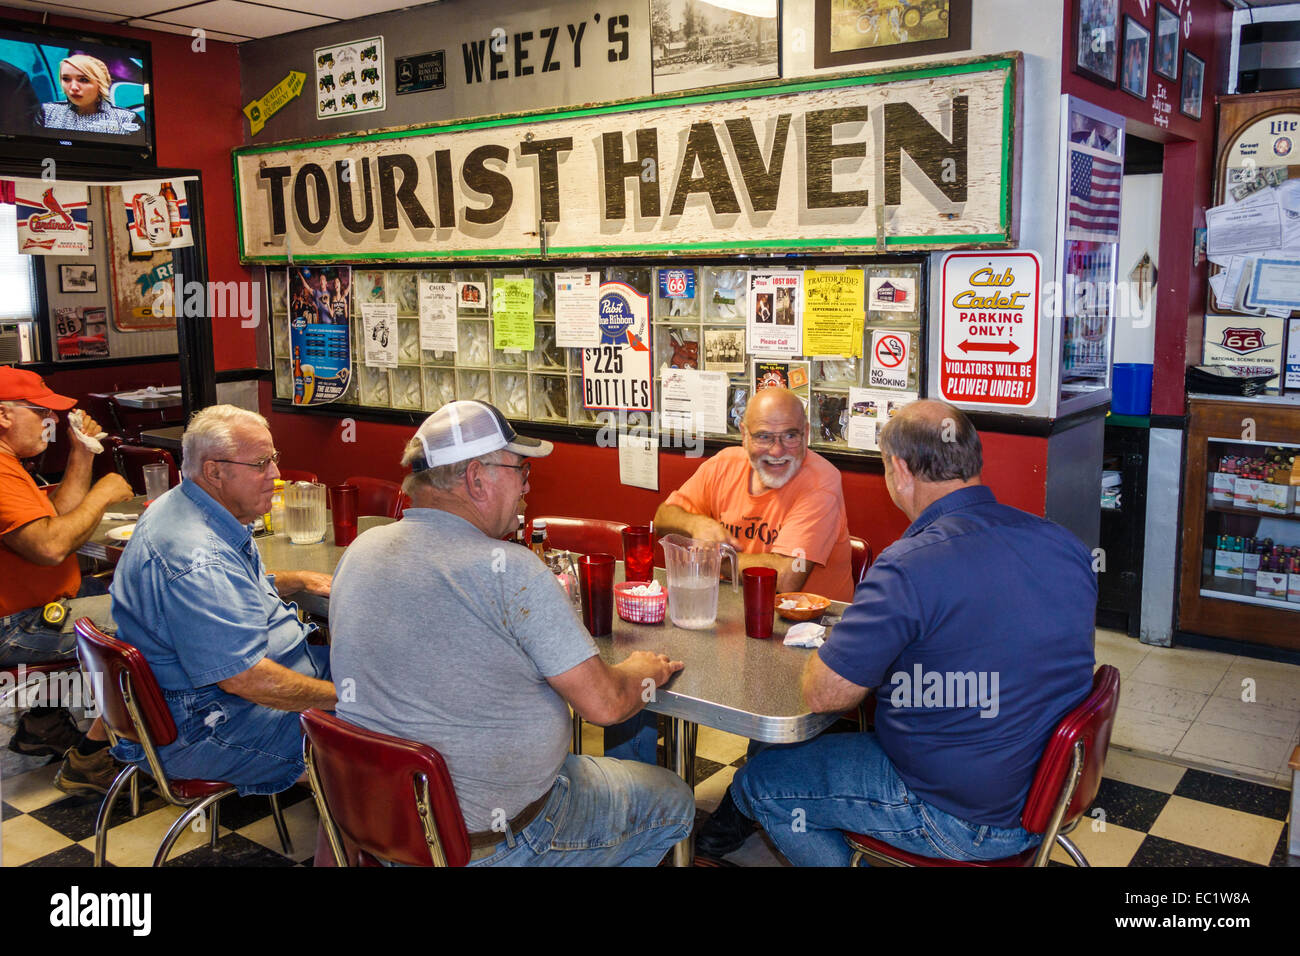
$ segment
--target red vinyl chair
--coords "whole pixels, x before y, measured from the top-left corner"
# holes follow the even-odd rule
[[[161,463],[168,465],[168,487],[175,487],[179,482],[179,473],[172,455],[167,450],[124,443],[117,446],[114,450],[118,470],[131,486],[137,495],[145,493],[143,469],[146,464]]]
[[[175,841],[192,821],[210,807],[210,843],[215,849],[219,831],[219,800],[237,792],[236,787],[223,781],[169,778],[162,767],[157,750],[177,740],[177,729],[150,667],[138,648],[100,632],[89,618],[80,618],[74,625],[82,670],[100,679],[94,686],[102,716],[112,744],[123,738],[141,745],[159,795],[171,805],[186,808],[166,832],[151,865],[161,867]],[[110,786],[95,821],[94,867],[104,866],[112,810],[124,785],[131,781],[133,807],[138,803],[135,778],[139,768],[133,764],[125,767]],[[286,856],[293,851],[276,795],[269,796],[275,825]]]
[[[376,865],[378,858],[410,866],[465,866],[471,855],[469,837],[446,764],[438,752],[427,745],[363,729],[324,711],[311,709],[299,715],[304,733],[304,754],[319,813],[337,866]],[[355,855],[345,848],[345,840],[355,848]]]
[[[315,483],[319,481],[317,474],[313,472],[304,470],[281,468],[279,471],[280,478],[286,482],[297,482],[301,481]]]
[[[534,517],[533,524],[545,520],[551,548],[584,554],[593,553],[606,553],[614,555],[619,560],[622,556],[622,530],[628,527],[627,523],[602,519],[555,516]]]
[[[1118,668],[1105,664],[1095,673],[1092,689],[1085,699],[1062,719],[1050,737],[1028,793],[1020,824],[1029,832],[1043,834],[1041,844],[1012,857],[989,861],[958,861],[914,855],[866,835],[845,832],[845,839],[854,852],[852,866],[865,857],[873,865],[929,867],[987,867],[1046,866],[1053,846],[1058,843],[1079,867],[1090,865],[1067,835],[1096,799],[1119,699],[1120,679]]]
[[[344,483],[356,486],[358,490],[357,516],[369,515],[396,518],[401,518],[405,509],[410,506],[411,499],[402,492],[400,484],[385,480],[370,477],[354,476],[346,479]]]
[[[851,555],[851,570],[854,583],[860,583],[863,579],[873,560],[873,553],[870,545],[865,539],[850,535]]]

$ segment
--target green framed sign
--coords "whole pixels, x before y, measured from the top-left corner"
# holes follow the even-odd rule
[[[486,118],[313,141],[251,146],[233,150],[241,260],[246,263],[399,261],[760,252],[876,252],[942,248],[998,248],[1016,245],[1020,55],[1008,54],[965,61],[638,100],[583,108]]]

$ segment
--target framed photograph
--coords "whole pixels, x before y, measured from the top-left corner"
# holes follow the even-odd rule
[[[971,48],[971,0],[816,0],[814,12],[814,65],[817,69],[927,54],[965,51]]]
[[[780,77],[780,5],[697,2],[693,0],[650,0],[653,90],[655,94]],[[757,12],[763,6],[771,8]]]
[[[1155,8],[1155,47],[1153,69],[1156,74],[1170,80],[1178,80],[1178,65],[1180,18],[1176,12],[1158,3]]]
[[[1124,37],[1122,63],[1121,88],[1137,98],[1145,100],[1147,95],[1151,37],[1151,31],[1130,16],[1124,15]]]
[[[1185,50],[1183,60],[1183,75],[1180,102],[1180,112],[1193,119],[1200,120],[1202,116],[1202,109],[1205,63],[1203,59]]]
[[[94,293],[98,292],[97,279],[97,267],[93,264],[59,264],[59,277],[60,293]]]
[[[1112,87],[1116,86],[1118,70],[1118,5],[1111,0],[1075,0],[1076,22],[1077,26],[1073,66],[1074,71],[1102,85]]]

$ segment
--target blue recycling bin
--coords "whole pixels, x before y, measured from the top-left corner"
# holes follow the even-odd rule
[[[1116,363],[1113,368],[1112,385],[1112,412],[1117,415],[1144,416],[1150,415],[1153,367],[1151,363]]]

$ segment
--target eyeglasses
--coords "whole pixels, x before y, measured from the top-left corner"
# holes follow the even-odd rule
[[[281,454],[277,451],[268,456],[264,457],[251,462],[223,459],[214,459],[215,462],[235,464],[253,468],[263,474],[271,463],[278,463]]]
[[[520,472],[521,483],[528,484],[531,468],[531,461],[525,461],[517,465],[513,465],[485,462],[481,464],[487,467],[496,467],[512,469]]]
[[[35,405],[23,402],[13,402],[13,406],[27,408],[38,413],[43,420],[54,416],[54,411],[47,407]]]
[[[796,429],[790,429],[780,433],[758,432],[750,432],[749,437],[757,446],[769,447],[779,442],[787,447],[802,444],[803,436],[802,430]]]

